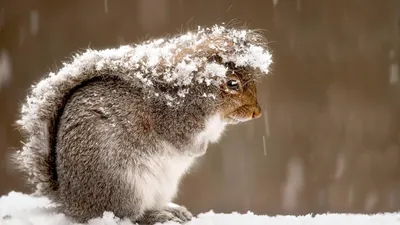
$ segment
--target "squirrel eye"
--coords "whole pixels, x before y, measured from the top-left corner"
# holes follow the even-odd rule
[[[239,82],[236,80],[228,80],[227,83],[227,87],[232,90],[236,90],[235,91],[239,90]]]

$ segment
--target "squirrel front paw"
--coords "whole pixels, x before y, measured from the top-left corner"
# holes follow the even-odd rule
[[[180,219],[184,222],[187,222],[191,220],[193,216],[191,212],[187,210],[187,208],[183,206],[178,205],[173,203],[169,203],[166,208],[166,212],[167,211],[171,213]]]
[[[144,215],[139,219],[135,221],[137,223],[141,225],[152,225],[158,223],[165,223],[171,221],[179,223],[184,223],[189,221],[192,219],[192,215],[185,207],[177,205],[171,203],[167,205],[167,207],[163,210],[152,210],[146,211]]]
[[[142,225],[153,225],[159,223],[165,223],[171,221],[181,223],[183,223],[183,221],[178,217],[172,213],[166,210],[148,210],[150,211],[146,211],[143,216],[139,219],[135,221],[137,224]]]

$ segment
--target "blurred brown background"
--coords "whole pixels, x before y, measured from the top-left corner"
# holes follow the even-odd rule
[[[6,158],[7,154],[20,146],[20,137],[12,123],[16,120],[19,105],[26,95],[26,89],[42,75],[57,68],[71,53],[84,48],[103,48],[116,46],[176,32],[181,29],[217,23],[234,19],[248,24],[250,28],[264,29],[274,56],[273,72],[259,85],[259,97],[264,109],[263,118],[230,128],[219,144],[212,146],[183,182],[178,202],[186,205],[196,213],[213,209],[217,212],[248,211],[263,214],[297,214],[331,212],[373,212],[396,211],[400,209],[400,125],[399,121],[400,93],[399,70],[400,0],[394,0],[84,0],[55,1],[47,0],[0,0],[0,196],[12,191],[29,191],[20,175],[9,167]]]

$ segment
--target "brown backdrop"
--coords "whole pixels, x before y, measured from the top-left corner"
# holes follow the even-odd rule
[[[379,212],[400,210],[400,140],[399,107],[400,103],[399,62],[399,37],[400,1],[396,0],[173,0],[78,0],[62,1],[40,0],[1,0],[0,8],[0,196],[12,190],[28,191],[20,175],[9,168],[6,157],[9,152],[20,146],[20,136],[12,125],[16,118],[19,105],[25,96],[27,88],[42,75],[57,68],[71,53],[84,48],[102,48],[140,41],[148,37],[155,37],[198,25],[209,25],[234,19],[246,23],[252,28],[264,29],[274,56],[272,74],[259,85],[259,97],[264,109],[264,115],[261,119],[230,128],[220,143],[212,146],[183,182],[178,202],[186,205],[195,212],[207,211],[213,208],[216,212],[249,211],[265,214],[296,214],[329,212]]]

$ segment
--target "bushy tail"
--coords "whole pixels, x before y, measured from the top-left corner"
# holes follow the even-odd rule
[[[64,67],[56,73],[50,73],[49,76],[43,79],[33,86],[21,110],[21,116],[17,123],[24,138],[22,150],[18,151],[12,155],[12,160],[21,170],[29,175],[28,179],[32,184],[36,186],[36,194],[45,195],[50,197],[56,195],[58,187],[56,157],[56,153],[55,149],[56,141],[58,120],[71,93],[82,85],[97,77],[102,77],[113,71],[106,71],[101,68],[109,68],[111,63],[115,66],[119,61],[114,59],[118,59],[123,63],[124,56],[128,51],[132,51],[132,47],[124,46],[114,52],[102,52],[89,50],[82,54],[74,56],[71,64],[64,64]]]

